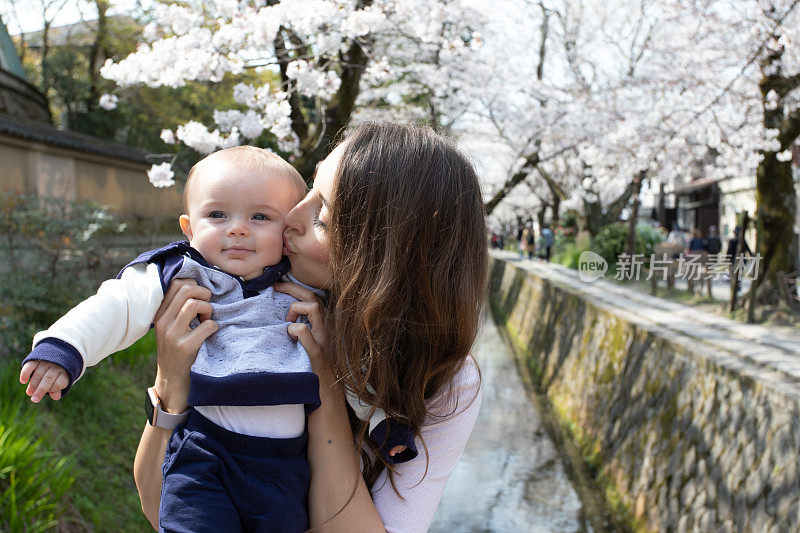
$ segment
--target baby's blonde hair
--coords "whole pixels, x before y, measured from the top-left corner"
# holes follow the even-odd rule
[[[188,198],[194,176],[208,163],[224,159],[231,164],[243,166],[258,170],[279,172],[292,181],[298,188],[298,193],[304,195],[308,190],[305,182],[294,167],[278,155],[268,150],[254,146],[244,145],[220,150],[207,156],[194,165],[189,172],[183,193],[183,205],[184,213],[188,215]]]

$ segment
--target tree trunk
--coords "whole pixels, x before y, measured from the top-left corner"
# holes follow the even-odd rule
[[[622,211],[630,199],[633,193],[635,180],[631,181],[617,198],[609,204],[608,208],[604,212],[599,202],[592,202],[584,200],[583,216],[579,218],[579,229],[588,231],[592,237],[596,236],[605,225],[617,221]]]
[[[109,0],[95,0],[98,16],[95,37],[91,48],[89,66],[90,91],[87,100],[90,106],[96,104],[99,99],[100,70],[106,58],[108,38],[108,30],[107,11],[109,7]]]
[[[46,93],[51,84],[48,78],[48,72],[47,59],[49,52],[49,36],[50,22],[46,20],[46,16],[43,11],[43,17],[45,20],[42,30],[42,44],[40,61],[42,81],[42,90]]]
[[[747,319],[754,319],[756,303],[775,304],[781,301],[785,292],[782,286],[785,282],[784,275],[797,269],[796,260],[797,251],[794,247],[794,227],[797,198],[790,161],[778,161],[776,152],[763,152],[763,159],[758,167],[756,177],[756,225],[757,235],[755,252],[760,255],[759,271],[751,287],[752,297]],[[761,64],[762,76],[760,87],[764,109],[764,129],[778,129],[779,135],[780,151],[789,150],[800,133],[800,112],[796,109],[787,114],[783,97],[800,85],[800,75],[786,76],[781,73],[783,48],[779,47],[770,51]],[[768,95],[773,90],[781,99],[777,105],[769,105]]]
[[[625,250],[627,254],[632,255],[636,252],[636,235],[635,230],[638,220],[640,204],[640,193],[643,181],[646,175],[646,171],[641,171],[634,177],[631,195],[633,199],[629,221]]]
[[[555,226],[559,223],[560,215],[560,207],[561,199],[558,195],[554,195],[552,201],[551,209],[552,217],[552,222]]]
[[[579,223],[579,230],[588,232],[593,239],[597,235],[604,224],[605,218],[602,211],[601,205],[597,202],[591,202],[584,200],[584,207],[582,212],[578,219]]]
[[[537,212],[537,219],[539,226],[539,230],[541,234],[541,230],[545,227],[545,222],[546,206],[542,205],[540,208]]]
[[[774,304],[780,301],[782,292],[780,285],[785,283],[783,276],[796,269],[793,261],[795,257],[793,228],[795,216],[796,194],[790,162],[779,162],[773,153],[767,153],[757,170],[756,191],[756,228],[757,232],[756,251],[761,258],[758,276],[753,285],[758,303]]]
[[[729,311],[731,313],[736,309],[738,297],[740,272],[732,267],[729,268],[730,274],[730,288]],[[750,221],[748,212],[744,212],[740,220],[737,215],[737,222],[736,226],[740,228],[740,232],[737,238],[737,246],[735,251],[736,255],[742,253],[746,246],[745,233]],[[735,256],[731,263],[735,263]],[[729,248],[728,252],[733,253]],[[751,310],[753,305],[751,300]]]
[[[341,84],[336,94],[322,112],[314,113],[313,109],[304,109],[304,100],[294,91],[290,92],[289,102],[291,109],[292,128],[299,140],[301,154],[291,163],[310,185],[317,165],[323,159],[330,153],[341,133],[349,123],[360,89],[360,80],[370,59],[364,48],[371,42],[370,37],[366,36],[357,41],[353,41],[347,50],[339,53],[337,69],[341,80]],[[285,39],[292,43],[292,50],[303,50],[307,45],[301,41],[297,35],[287,28],[281,28],[273,42],[278,61],[282,82],[286,84],[290,83],[287,74],[288,64],[295,59],[286,47]],[[371,5],[373,0],[361,0],[356,3],[357,10]],[[266,5],[276,5],[277,1],[269,0]]]
[[[369,57],[358,43],[353,43],[347,51],[342,54],[340,61],[342,67],[340,88],[332,101],[328,105],[322,118],[321,131],[306,130],[307,136],[300,139],[302,155],[295,160],[293,164],[300,174],[310,183],[317,164],[329,154],[345,127],[349,124],[356,100],[360,91],[360,79],[369,61]]]
[[[555,181],[547,176],[545,180],[551,194],[551,200],[550,204],[551,210],[551,222],[554,228],[558,223],[560,212],[560,203],[564,194],[562,189],[556,185]],[[539,169],[541,174],[545,177],[546,173],[545,173]]]

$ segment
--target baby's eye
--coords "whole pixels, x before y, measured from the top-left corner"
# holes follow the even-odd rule
[[[219,211],[213,211],[208,214],[209,219],[210,218],[224,218],[225,216],[225,214],[223,212]]]
[[[254,214],[252,218],[253,220],[262,221],[270,220],[268,216],[262,213],[256,213],[258,214]]]

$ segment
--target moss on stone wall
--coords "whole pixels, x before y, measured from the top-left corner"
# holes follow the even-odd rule
[[[491,267],[490,300],[493,313],[508,334],[519,359],[548,398],[563,429],[575,443],[620,520],[634,531],[703,530],[797,530],[800,525],[800,475],[796,458],[800,452],[799,394],[787,394],[765,385],[750,372],[738,371],[741,366],[721,364],[706,348],[645,327],[587,299],[577,287],[563,287],[503,261],[494,259]]]

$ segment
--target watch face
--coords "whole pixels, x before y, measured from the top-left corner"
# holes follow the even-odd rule
[[[145,397],[145,411],[150,425],[153,425],[153,416],[155,407],[153,403],[149,389],[147,389]]]

